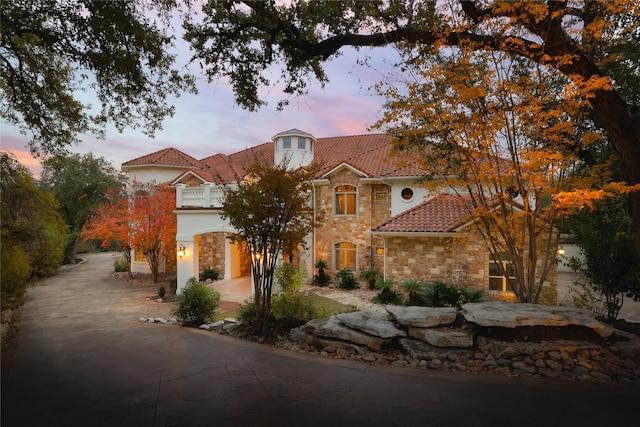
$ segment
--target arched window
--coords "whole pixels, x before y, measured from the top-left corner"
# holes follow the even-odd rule
[[[352,243],[346,242],[335,243],[335,269],[339,270],[347,267],[354,271],[356,270],[356,245]]]
[[[356,215],[356,187],[349,185],[343,185],[335,188],[335,215]]]

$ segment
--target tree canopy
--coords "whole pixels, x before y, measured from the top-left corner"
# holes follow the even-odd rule
[[[60,212],[68,225],[69,245],[68,255],[70,263],[75,263],[75,258],[78,240],[86,221],[104,199],[105,192],[111,187],[123,185],[126,178],[119,172],[103,157],[95,157],[91,154],[82,155],[77,154],[52,156],[44,161],[40,185],[52,193],[60,206]]]
[[[170,105],[170,96],[177,96],[184,90],[195,90],[191,77],[173,69],[174,56],[168,53],[173,40],[162,27],[169,25],[168,8],[172,2],[161,0],[111,1],[76,0],[14,0],[0,2],[0,117],[20,127],[22,132],[31,134],[30,146],[33,153],[58,153],[71,143],[77,142],[79,133],[92,132],[99,136],[103,135],[106,123],[112,123],[120,132],[126,127],[141,128],[150,136],[161,127],[162,119],[173,114],[175,108]],[[90,106],[82,92],[94,93],[100,106]]]
[[[31,279],[45,277],[53,273],[63,259],[66,231],[66,226],[58,211],[58,205],[51,193],[40,189],[36,184],[28,170],[24,167],[11,155],[3,152],[0,156],[0,248],[1,255],[0,278],[2,293],[1,298],[3,310],[15,303],[19,303],[28,283]]]
[[[195,50],[195,59],[201,60],[210,78],[225,76],[231,79],[238,103],[248,109],[256,109],[264,103],[260,96],[260,89],[271,84],[269,77],[273,63],[281,66],[281,80],[286,83],[285,92],[289,94],[305,94],[312,81],[327,82],[322,63],[334,57],[345,47],[373,47],[393,44],[413,55],[429,54],[442,48],[455,47],[460,49],[498,51],[522,57],[563,74],[588,102],[588,113],[604,130],[620,157],[625,179],[631,186],[640,184],[640,60],[640,15],[636,1],[618,0],[604,2],[461,0],[415,2],[410,0],[368,1],[304,1],[278,2],[273,1],[210,1],[203,6],[204,19],[186,22],[186,38]],[[627,187],[629,198],[636,241],[640,247],[640,191],[635,187]]]

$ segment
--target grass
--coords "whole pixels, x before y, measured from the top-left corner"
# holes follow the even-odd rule
[[[308,293],[302,297],[310,301],[322,317],[328,317],[337,314],[353,311],[352,307],[335,301],[328,298],[322,297],[312,293]],[[236,309],[236,310],[229,312],[218,314],[214,317],[214,321],[222,320],[228,317],[234,318],[238,318],[240,314],[240,309]]]

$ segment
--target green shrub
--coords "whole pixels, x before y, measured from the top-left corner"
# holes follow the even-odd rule
[[[456,306],[460,308],[463,304],[470,303],[482,302],[486,300],[486,295],[484,291],[478,289],[471,286],[466,286],[464,287],[458,288],[459,296]]]
[[[425,301],[425,306],[438,307],[455,307],[459,308],[464,304],[470,302],[480,302],[485,300],[486,296],[483,291],[470,286],[458,287],[441,282],[434,282],[426,285],[424,293]]]
[[[115,272],[127,272],[128,270],[128,264],[126,258],[125,258],[121,256],[116,258],[113,263]]]
[[[391,305],[398,305],[402,303],[403,299],[401,294],[397,292],[394,288],[394,281],[382,279],[377,281],[376,286],[379,292],[373,297],[372,302],[380,304]]]
[[[256,317],[257,313],[255,301],[246,301],[240,308],[240,312],[238,318],[240,321],[249,325],[253,325],[254,321]]]
[[[284,263],[275,269],[274,276],[280,286],[281,291],[286,292],[292,292],[300,288],[304,283],[306,279],[306,267],[304,263],[297,269],[290,263]]]
[[[324,270],[329,267],[326,261],[320,258],[316,263],[314,267],[318,270],[318,274],[314,276],[314,284],[321,286],[327,286],[331,280],[331,276]]]
[[[350,268],[346,267],[337,271],[336,276],[339,280],[339,287],[344,289],[349,290],[357,289],[359,286],[357,280],[354,275],[352,270]]]
[[[166,287],[162,285],[160,286],[159,287],[158,294],[159,298],[164,298],[166,295]]]
[[[220,279],[221,273],[220,271],[214,268],[205,268],[203,272],[199,274],[199,280],[201,281],[205,281],[209,279],[215,281]]]
[[[190,278],[182,292],[177,298],[177,305],[172,314],[187,325],[198,325],[213,319],[220,300],[220,294],[194,278]]]
[[[304,298],[304,295],[297,293],[285,292],[273,297],[271,303],[270,321],[274,330],[284,330],[293,328],[301,325],[317,317],[318,313],[313,304],[310,300]]]
[[[360,279],[366,281],[370,289],[375,289],[376,285],[376,281],[379,277],[379,273],[376,269],[370,268],[371,269],[363,270],[360,274]]]
[[[425,285],[423,282],[416,280],[405,280],[399,286],[401,290],[407,293],[407,297],[406,306],[423,306],[426,304],[425,289]]]

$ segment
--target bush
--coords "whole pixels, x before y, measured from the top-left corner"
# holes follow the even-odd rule
[[[394,285],[393,281],[389,280],[378,280],[375,287],[380,291],[373,297],[372,302],[380,304],[384,304],[397,305],[401,304],[403,300],[402,295],[393,289]]]
[[[214,268],[205,268],[203,272],[199,274],[199,280],[201,281],[205,281],[209,279],[213,280],[214,281],[219,280],[221,273],[220,271]]]
[[[416,280],[405,280],[400,284],[399,288],[407,294],[407,299],[405,304],[408,306],[425,306],[425,285],[423,282]]]
[[[116,258],[113,263],[115,272],[128,272],[128,264],[126,258],[125,258],[121,256]]]
[[[328,266],[327,262],[323,259],[319,259],[316,263],[314,267],[318,270],[318,274],[314,276],[314,284],[321,286],[327,286],[331,279],[331,276],[324,271]]]
[[[378,279],[379,275],[378,271],[372,268],[369,269],[365,270],[363,270],[360,274],[360,279],[366,281],[370,289],[375,289],[376,285],[376,280]]]
[[[344,289],[349,290],[357,289],[359,286],[357,281],[354,275],[352,270],[346,267],[336,272],[336,278],[340,279],[339,287]]]
[[[275,278],[280,286],[281,292],[292,292],[300,288],[305,283],[306,277],[306,267],[304,263],[297,269],[290,263],[284,263],[277,267],[274,273]]]
[[[272,328],[276,330],[287,330],[301,325],[317,317],[318,314],[312,302],[304,298],[304,296],[298,293],[286,292],[272,297],[271,305],[270,320],[272,324]]]
[[[459,307],[467,303],[471,303],[482,302],[486,300],[486,295],[484,291],[478,289],[471,286],[466,286],[461,288],[458,288],[459,296],[456,306]]]
[[[425,306],[438,307],[455,307],[459,308],[464,304],[470,302],[480,302],[485,300],[485,293],[481,290],[469,286],[463,287],[457,287],[441,282],[434,282],[426,285],[424,293],[425,301]]]
[[[160,298],[164,298],[166,295],[166,287],[162,285],[160,287],[159,285],[158,296]]]
[[[177,298],[178,307],[172,313],[180,320],[186,324],[191,325],[199,325],[213,319],[220,300],[220,294],[194,278],[190,278],[182,292]]]

